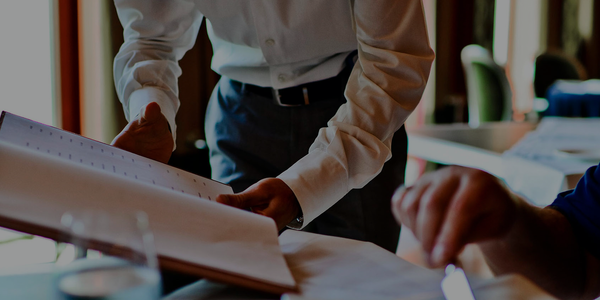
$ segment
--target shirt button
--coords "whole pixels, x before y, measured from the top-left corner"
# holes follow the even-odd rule
[[[281,82],[285,82],[287,78],[286,75],[282,74],[281,73],[278,77],[278,81]]]
[[[272,39],[267,39],[265,42],[266,45],[269,46],[273,46],[275,43],[276,42]]]

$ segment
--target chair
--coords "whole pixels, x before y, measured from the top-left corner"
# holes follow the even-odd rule
[[[587,76],[584,68],[576,58],[569,56],[561,51],[551,50],[537,56],[535,61],[534,84],[534,92],[536,97],[547,98],[548,89],[555,81],[560,79],[567,80],[585,80]]]
[[[547,89],[546,93],[548,104],[547,110],[543,112],[543,116],[576,117],[600,117],[600,80],[595,79],[585,81],[575,80],[557,80]]]
[[[585,90],[589,83],[583,82],[587,77],[584,67],[576,58],[558,50],[549,50],[536,57],[535,64],[534,81],[533,81],[536,100],[543,104],[537,108],[540,117],[551,116],[579,117],[592,116],[597,116],[600,112],[596,107],[598,104],[596,91],[588,94]],[[587,108],[591,109],[590,115],[587,112]],[[534,102],[534,110],[536,106]]]
[[[471,127],[478,127],[480,123],[486,122],[503,121],[511,120],[512,116],[512,92],[505,72],[503,68],[495,63],[488,51],[484,48],[478,45],[467,45],[461,52],[461,59],[465,75],[467,88],[468,122]]]

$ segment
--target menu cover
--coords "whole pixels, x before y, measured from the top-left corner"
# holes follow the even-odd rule
[[[68,240],[69,230],[60,223],[61,217],[66,211],[104,211],[109,212],[144,211],[148,217],[161,267],[220,281],[273,293],[296,291],[296,284],[287,266],[278,242],[278,233],[274,221],[265,217],[215,202],[216,195],[233,192],[229,186],[70,132],[32,121],[3,111],[0,120],[0,226],[57,240]],[[100,251],[116,242],[105,236],[88,236],[90,243]]]

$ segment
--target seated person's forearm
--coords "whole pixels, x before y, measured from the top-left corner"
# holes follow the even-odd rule
[[[586,179],[574,192],[559,196],[552,207],[566,210],[566,215],[553,208],[540,208],[530,205],[513,193],[497,178],[480,170],[463,167],[451,166],[423,176],[411,186],[399,188],[392,199],[392,210],[397,220],[412,230],[421,242],[431,267],[441,267],[454,260],[467,243],[479,244],[493,272],[497,274],[519,273],[527,277],[535,283],[561,299],[595,299],[600,293],[600,269],[598,260],[586,251],[594,251],[587,242],[595,237],[573,220],[568,208],[582,214],[582,209],[590,208],[589,214],[579,217],[592,227],[596,225],[599,209],[596,203],[600,190],[596,190],[595,169],[591,169],[586,175]]]
[[[598,293],[598,261],[590,255],[585,252],[576,239],[569,222],[561,213],[551,208],[541,209],[530,205],[521,200],[517,218],[510,231],[504,238],[480,243],[481,248],[492,271],[496,274],[519,273],[529,278],[538,285],[561,299],[594,299]]]

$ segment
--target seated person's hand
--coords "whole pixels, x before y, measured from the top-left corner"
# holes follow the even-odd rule
[[[235,207],[243,209],[249,209],[255,213],[270,217],[276,222],[278,230],[282,230],[289,223],[296,218],[300,210],[299,204],[293,192],[282,180],[275,178],[266,178],[254,184],[241,193],[230,195],[219,195],[215,201]]]
[[[501,237],[508,233],[515,220],[516,214],[521,202],[495,177],[483,171],[462,167],[452,166],[425,175],[421,178],[411,187],[400,187],[392,198],[392,210],[397,221],[410,228],[421,243],[431,267],[442,267],[446,264],[452,262],[460,253],[465,245],[469,243],[478,242]]]
[[[160,106],[157,103],[153,102],[142,108],[140,113],[136,119],[131,121],[115,138],[111,144],[117,147],[157,161],[167,163],[171,155],[173,149],[174,143],[172,135],[170,131],[168,121],[161,112]]]

